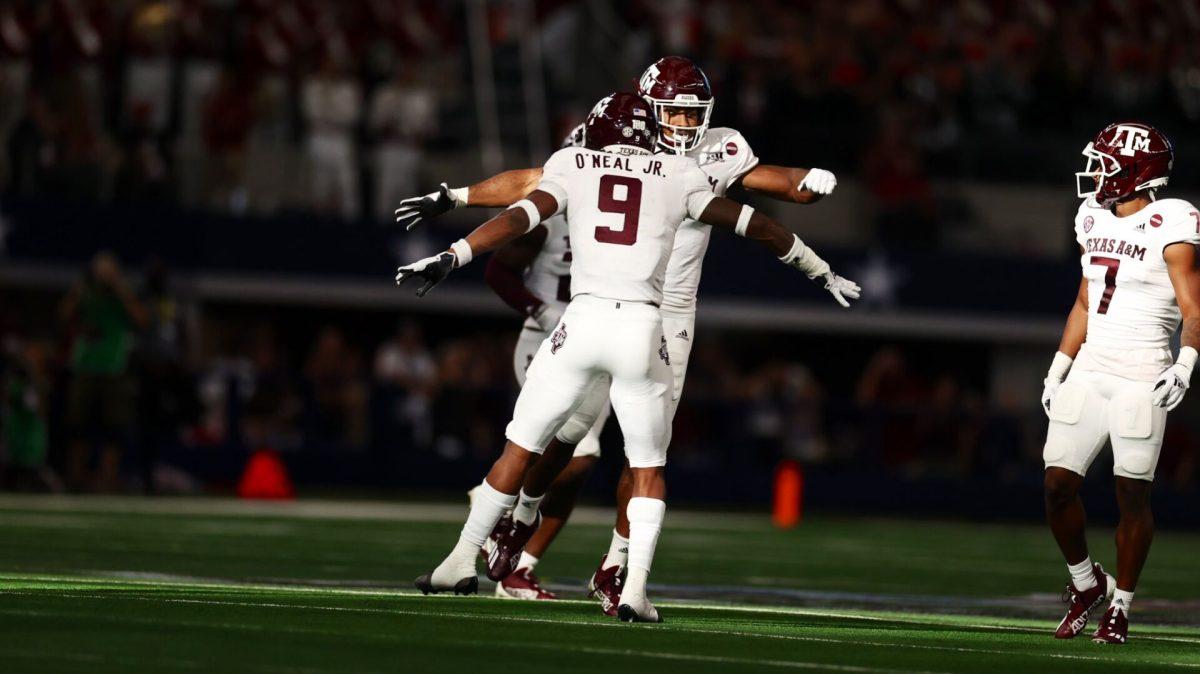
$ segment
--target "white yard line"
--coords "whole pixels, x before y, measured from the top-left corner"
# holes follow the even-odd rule
[[[122,572],[108,577],[80,576],[54,576],[11,574],[0,573],[0,585],[7,579],[16,579],[23,582],[90,583],[132,587],[144,585],[204,589],[228,589],[233,588],[256,591],[288,592],[298,594],[355,596],[388,598],[421,597],[418,591],[407,589],[360,588],[241,582],[182,575],[136,572]],[[1036,634],[1047,632],[1044,628],[1000,624],[917,618],[894,615],[877,615],[870,612],[853,612],[808,608],[690,602],[658,602],[661,607],[812,617],[859,620],[866,622],[893,623]],[[1137,639],[1200,645],[1200,638],[1159,635],[1139,635]],[[595,606],[596,601],[585,599],[557,599],[556,604]],[[480,594],[476,599],[503,601],[512,601]]]
[[[832,638],[758,633],[724,630],[709,630],[666,623],[648,628],[682,633],[819,643],[944,652],[969,653],[1123,664],[1135,664],[1200,669],[1200,662],[1161,662],[1123,658],[976,648]],[[387,608],[357,607],[340,607],[269,602],[229,601],[210,599],[197,599],[148,597],[133,595],[100,595],[75,592],[56,592],[53,596],[98,600],[118,599],[159,603],[240,606],[239,607],[414,616],[491,621],[497,618],[493,615],[441,611],[435,612]],[[504,616],[502,620],[512,622],[626,629],[632,627],[616,622],[585,622],[521,616]],[[33,596],[46,596],[45,592],[35,592],[0,590],[0,595]]]

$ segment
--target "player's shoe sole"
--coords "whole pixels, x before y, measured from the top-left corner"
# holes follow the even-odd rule
[[[448,592],[452,590],[455,595],[472,595],[478,593],[478,578],[473,576],[461,579],[455,584],[453,588],[435,588],[432,583],[431,574],[426,574],[417,578],[414,582],[414,586],[421,591],[423,595],[436,594],[443,592]]]

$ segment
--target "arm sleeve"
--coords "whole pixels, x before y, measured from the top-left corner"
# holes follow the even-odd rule
[[[542,177],[536,189],[547,193],[554,197],[558,205],[557,210],[553,215],[558,215],[564,211],[567,205],[567,189],[569,176],[567,172],[575,154],[576,150],[568,148],[557,152],[544,164]]]
[[[685,184],[684,201],[689,219],[699,220],[708,205],[716,197],[708,177],[694,161],[690,161],[685,170]]]

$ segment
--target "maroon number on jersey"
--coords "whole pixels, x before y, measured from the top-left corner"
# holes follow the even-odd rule
[[[1121,261],[1121,259],[1093,255],[1090,259],[1090,265],[1106,267],[1105,276],[1105,290],[1097,308],[1097,314],[1107,314],[1112,298],[1115,292],[1117,275]]]
[[[599,192],[598,207],[600,211],[625,215],[622,230],[615,230],[609,227],[597,227],[595,231],[595,239],[600,242],[621,245],[633,245],[636,241],[640,216],[642,189],[642,181],[636,178],[614,175],[603,175],[599,182]],[[623,186],[627,189],[623,200],[615,198],[617,186]]]

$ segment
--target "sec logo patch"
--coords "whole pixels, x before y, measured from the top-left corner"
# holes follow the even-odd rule
[[[1154,214],[1149,221],[1151,226],[1156,228],[1161,226],[1163,222],[1163,217],[1159,214]]]
[[[736,144],[731,141],[726,143],[725,148],[725,152],[730,156],[734,156],[738,153],[738,148]]]
[[[1085,233],[1089,233],[1093,227],[1094,223],[1094,217],[1089,215],[1085,217],[1083,224],[1083,230]]]

